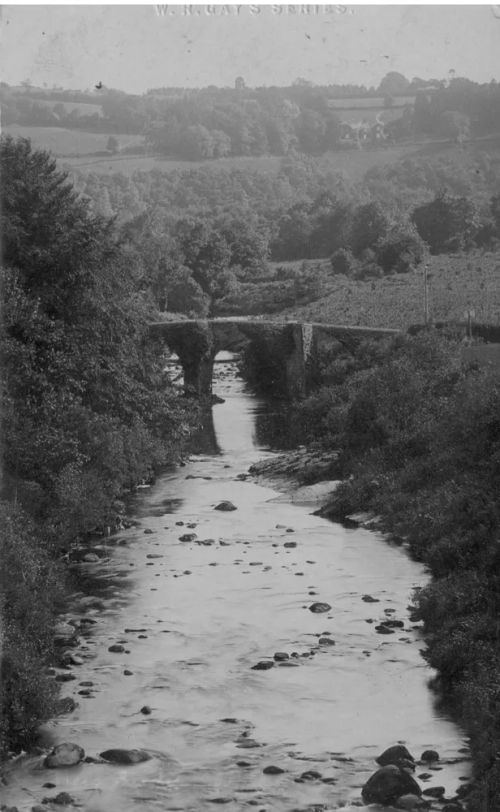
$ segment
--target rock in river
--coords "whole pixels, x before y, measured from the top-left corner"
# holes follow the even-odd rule
[[[324,613],[330,611],[332,607],[328,603],[324,602],[315,602],[309,606],[309,610],[314,613]]]
[[[49,768],[70,767],[75,766],[85,759],[85,753],[82,747],[73,743],[61,743],[53,748],[50,754],[44,759],[44,767]]]
[[[439,755],[437,751],[433,750],[426,750],[422,753],[421,757],[421,761],[424,762],[430,762],[439,761]]]
[[[125,749],[115,748],[117,749],[109,749],[99,754],[101,758],[111,763],[123,765],[131,765],[143,762],[151,759],[151,756],[146,751],[138,749],[127,750]]]
[[[362,790],[362,798],[366,804],[377,803],[384,805],[389,805],[393,803],[402,796],[410,794],[420,797],[422,793],[420,788],[416,781],[406,772],[395,765],[389,764],[376,771],[368,780]]]
[[[256,665],[252,666],[252,670],[267,670],[271,669],[274,665],[274,661],[259,661]]]
[[[235,505],[231,502],[227,500],[225,500],[216,505],[214,509],[216,510],[223,511],[233,511],[237,509]]]
[[[386,749],[375,761],[381,766],[393,765],[400,766],[402,761],[404,763],[408,761],[414,762],[415,760],[406,747],[402,745],[395,745]]]

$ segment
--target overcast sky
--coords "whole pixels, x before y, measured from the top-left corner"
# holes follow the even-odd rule
[[[500,80],[500,7],[487,5],[419,6],[392,5],[309,6],[310,13],[301,13],[305,6],[251,6],[247,4],[239,6],[165,5],[166,15],[158,14],[158,6],[93,6],[21,5],[3,6],[0,76],[11,85],[29,79],[34,85],[89,89],[101,80],[107,86],[138,93],[158,86],[233,86],[235,78],[241,75],[249,86],[285,85],[301,76],[318,84],[353,83],[376,86],[387,72],[395,69],[410,79],[415,76],[447,78],[451,71],[478,81]]]

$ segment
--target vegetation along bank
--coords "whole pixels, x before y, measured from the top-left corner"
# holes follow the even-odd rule
[[[370,512],[373,525],[385,532],[391,540],[406,545],[413,556],[427,565],[432,576],[430,584],[414,594],[414,619],[423,621],[427,642],[426,659],[439,673],[434,685],[444,706],[460,720],[471,737],[475,779],[465,801],[470,812],[491,812],[500,805],[500,660],[499,637],[500,583],[499,505],[500,471],[500,381],[495,371],[463,365],[460,339],[431,330],[412,336],[403,334],[389,341],[364,344],[355,358],[342,354],[324,367],[327,383],[294,410],[297,435],[308,445],[307,482],[326,478],[343,480],[321,512],[341,522],[353,514]],[[315,478],[312,452],[316,450],[320,464]],[[332,466],[325,468],[325,455],[330,450]]]
[[[154,474],[155,470],[177,458],[196,421],[196,409],[175,393],[164,374],[164,350],[146,336],[151,303],[139,254],[122,247],[111,221],[91,212],[88,202],[82,201],[48,154],[32,150],[29,141],[7,138],[0,141],[1,195],[1,229],[3,234],[1,360],[4,380],[1,395],[3,471],[0,510],[1,540],[1,661],[0,756],[31,747],[39,723],[56,710],[57,686],[46,667],[54,661],[54,621],[65,595],[66,572],[61,562],[73,542],[94,533],[117,528],[124,518],[123,495]]]

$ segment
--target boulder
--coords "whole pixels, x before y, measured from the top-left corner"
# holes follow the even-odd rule
[[[130,750],[117,748],[107,750],[99,754],[101,758],[108,762],[123,765],[131,765],[143,762],[151,759],[151,756],[146,751],[138,749],[132,749]]]
[[[436,761],[439,761],[439,755],[437,751],[430,749],[424,751],[421,756],[421,761],[428,763]]]
[[[394,765],[399,766],[401,762],[405,762],[407,761],[414,762],[415,760],[406,747],[402,745],[395,745],[386,749],[375,761],[381,766]]]
[[[393,764],[388,764],[387,766],[383,766],[370,777],[362,789],[362,795],[363,801],[367,804],[376,803],[384,805],[390,805],[403,796],[410,794],[420,797],[422,793],[420,788],[416,781],[406,772]]]
[[[58,645],[62,645],[67,644],[76,639],[77,633],[75,627],[68,623],[63,622],[55,623],[54,630],[54,642]]]
[[[231,502],[227,500],[224,500],[217,505],[216,505],[214,509],[216,510],[223,511],[233,511],[237,509],[235,505]]]
[[[273,765],[269,765],[271,766],[268,766],[263,769],[263,773],[267,775],[277,775],[282,774],[286,771],[285,770],[279,767]]]
[[[75,766],[85,759],[85,753],[82,747],[73,743],[61,743],[53,748],[50,754],[44,759],[44,767],[49,768],[71,767]]]
[[[76,708],[77,704],[72,697],[60,697],[56,702],[55,711],[57,715],[60,715],[73,712]]]

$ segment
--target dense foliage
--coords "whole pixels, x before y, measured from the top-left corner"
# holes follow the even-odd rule
[[[437,255],[459,250],[494,249],[500,239],[497,192],[500,178],[497,166],[482,153],[408,159],[369,171],[362,183],[355,184],[330,168],[326,159],[295,155],[284,158],[277,172],[271,174],[234,168],[213,171],[202,166],[191,170],[136,172],[130,177],[119,175],[75,174],[76,186],[98,215],[115,216],[128,249],[140,256],[148,283],[159,309],[191,315],[276,312],[297,303],[292,281],[276,274],[276,264],[331,258],[330,274],[305,272],[300,301],[320,299],[331,291],[334,278],[340,275],[356,280],[371,280],[418,270],[427,249]]]
[[[147,324],[153,306],[143,290],[143,269],[135,253],[121,247],[111,223],[91,212],[47,153],[32,151],[29,141],[4,139],[0,142],[1,192],[1,223],[3,236],[1,361],[3,374],[2,403],[4,530],[1,586],[4,626],[2,661],[8,684],[25,684],[15,676],[24,668],[18,657],[25,658],[27,687],[14,697],[7,693],[13,712],[5,712],[0,750],[19,743],[32,732],[35,681],[32,669],[41,668],[47,651],[48,616],[54,607],[51,601],[50,556],[57,556],[75,539],[105,526],[114,526],[117,510],[115,502],[124,491],[152,475],[155,468],[175,458],[189,429],[193,414],[172,390],[163,372],[164,349],[150,340]],[[31,514],[35,529],[24,528],[15,503]],[[36,600],[32,606],[27,601],[25,592],[28,584]],[[39,621],[33,622],[34,608],[40,611]],[[43,680],[40,676],[41,695],[43,704]]]
[[[332,381],[304,403],[299,416],[310,441],[339,452],[338,473],[344,480],[327,512],[340,518],[358,510],[369,510],[379,517],[380,526],[397,542],[406,543],[414,556],[427,564],[433,576],[431,584],[415,594],[415,603],[428,635],[427,661],[440,672],[438,684],[471,734],[476,782],[467,802],[471,812],[497,808],[500,803],[500,711],[498,687],[500,680],[499,614],[500,604],[500,385],[496,373],[462,366],[460,341],[425,331],[414,337],[400,336],[387,345],[365,345],[355,357],[343,352],[325,371]]]

